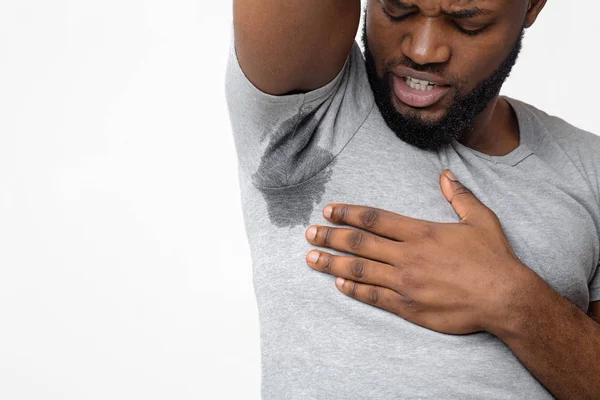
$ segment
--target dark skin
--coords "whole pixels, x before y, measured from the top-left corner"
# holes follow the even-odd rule
[[[498,1],[484,0],[473,2],[451,0],[439,1],[405,1],[397,4],[388,0],[371,0],[368,4],[367,30],[369,35],[369,46],[375,58],[379,76],[383,75],[385,66],[394,59],[408,58],[421,65],[443,66],[443,76],[459,82],[457,88],[462,95],[470,92],[478,82],[489,76],[508,54],[522,27],[532,25],[543,7],[544,1],[533,1],[530,6],[522,0],[510,0]],[[508,154],[519,145],[518,123],[513,111],[505,100],[496,98],[477,119],[472,129],[460,142],[464,145],[486,154],[497,156]],[[432,122],[438,121],[446,114],[451,98],[446,95],[441,101],[425,109],[416,109],[394,98],[396,109],[403,114],[417,114],[421,119]],[[479,8],[482,14],[467,18],[452,17],[447,14]],[[471,31],[484,30],[474,36],[465,34],[460,29]],[[405,18],[400,21],[391,21],[386,12],[394,18]]]
[[[306,236],[311,244],[352,254],[357,257],[341,257],[320,250],[317,262],[306,261],[315,270],[347,279],[338,289],[357,300],[384,309],[424,327],[450,334],[487,331],[504,341],[524,365],[557,399],[600,399],[600,323],[600,302],[591,303],[589,316],[570,303],[517,258],[505,237],[497,217],[461,184],[445,179],[445,170],[440,178],[441,193],[453,206],[462,221],[455,224],[441,224],[419,220],[364,206],[333,204],[331,216],[323,214],[332,223],[361,229],[316,226],[315,237]],[[456,78],[461,93],[466,93],[492,72],[507,55],[522,26],[531,27],[544,6],[546,0],[404,0],[406,7],[395,7],[390,0],[369,0],[367,26],[370,47],[381,75],[385,64],[393,58],[409,57],[416,63],[442,65],[445,75]],[[307,0],[282,2],[278,0],[234,0],[234,19],[236,48],[241,66],[252,83],[263,92],[275,95],[307,92],[329,83],[341,69],[353,43],[360,16],[360,0]],[[515,116],[507,102],[496,97],[478,117],[472,129],[460,140],[464,145],[489,155],[502,156],[518,147],[520,136]],[[427,109],[418,110],[401,103],[396,104],[398,112],[418,114],[423,119],[435,122],[443,116],[448,106],[447,98]],[[475,8],[491,11],[487,14],[458,19],[442,14]],[[383,5],[396,16],[414,12],[401,22],[391,22],[381,9]],[[459,28],[470,30],[486,29],[477,36],[465,35]]]
[[[440,179],[442,195],[450,202],[460,218],[460,223],[437,223],[415,219],[372,207],[344,204],[331,204],[322,213],[330,223],[359,228],[360,230],[327,226],[312,226],[307,229],[306,238],[311,244],[353,254],[357,257],[334,255],[325,251],[312,251],[307,254],[307,264],[318,271],[336,276],[336,285],[341,292],[357,300],[393,313],[413,323],[442,333],[457,334],[485,331],[494,335],[507,344],[524,366],[558,399],[600,399],[600,324],[562,296],[516,257],[504,234],[497,216],[458,181],[450,181],[445,170]]]
[[[307,264],[317,270],[346,280],[336,279],[338,290],[355,299],[391,312],[418,325],[447,334],[464,334],[481,331],[492,333],[506,343],[525,366],[557,399],[600,399],[600,326],[596,320],[600,314],[600,302],[591,303],[589,316],[563,297],[518,259],[507,240],[497,216],[459,182],[448,179],[444,170],[440,178],[441,191],[462,220],[455,224],[432,223],[365,206],[334,204],[324,210],[324,215],[331,223],[356,227],[362,230],[314,225],[307,230],[306,237],[311,244],[357,255],[353,257],[338,256],[322,251],[307,254]],[[449,75],[464,83],[460,92],[469,92],[477,82],[490,74],[510,51],[510,46],[523,24],[531,26],[544,5],[543,1],[524,3],[518,0],[502,1],[476,1],[476,6],[492,12],[460,24],[467,29],[478,29],[487,26],[485,33],[475,39],[457,34],[443,13],[467,9],[466,2],[449,1],[412,1],[409,8],[399,8],[384,0],[374,0],[369,3],[369,45],[380,67],[391,57],[408,57],[423,64],[445,63]],[[508,103],[497,97],[478,118],[474,129],[460,142],[488,155],[505,155],[519,146],[519,133],[516,118]],[[447,98],[426,109],[416,109],[395,99],[398,112],[416,113],[423,119],[434,121],[442,118],[448,106]],[[381,11],[382,3],[394,17],[416,12],[401,23],[391,23]]]

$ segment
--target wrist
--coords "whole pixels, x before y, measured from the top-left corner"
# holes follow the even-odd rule
[[[534,311],[532,307],[540,305],[537,294],[543,289],[540,283],[546,284],[534,271],[518,260],[506,267],[511,272],[506,274],[509,278],[497,286],[497,289],[493,295],[489,314],[486,319],[486,330],[506,342],[510,340],[518,339],[521,332],[523,332],[523,327]]]

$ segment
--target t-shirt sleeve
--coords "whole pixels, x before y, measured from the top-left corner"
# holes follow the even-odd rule
[[[538,110],[538,117],[541,118],[548,130],[553,135],[554,139],[559,141],[561,148],[565,150],[571,161],[575,163],[587,181],[590,189],[596,201],[595,205],[591,211],[596,227],[594,234],[597,238],[598,244],[597,248],[600,248],[600,135],[599,135],[577,128],[558,117],[552,116]],[[599,260],[595,268],[592,266],[588,282],[589,302],[600,301],[600,253],[595,255],[595,259]]]
[[[348,143],[359,129],[374,105],[374,99],[367,79],[362,52],[355,42],[343,68],[332,81],[322,87],[306,93],[277,96],[266,94],[254,86],[243,73],[236,55],[234,37],[232,33],[226,73],[225,91],[238,162],[238,170],[243,177],[248,179],[258,188],[281,188],[295,185],[310,179],[326,168]]]
[[[581,161],[597,200],[598,204],[596,210],[597,223],[600,227],[600,136],[588,132],[584,132],[586,140],[584,148],[582,151]],[[599,261],[591,280],[588,286],[589,290],[590,302],[600,301],[600,261]],[[600,228],[597,232],[599,243],[600,241]],[[600,253],[597,258],[600,260]]]
[[[597,226],[600,226],[600,137],[597,135],[584,130],[584,138],[586,139],[583,146],[584,150],[581,150],[581,161],[585,172],[595,195],[597,202],[596,215],[597,221]],[[600,301],[600,254],[597,255],[599,261],[591,280],[588,286],[589,290],[590,302]],[[598,240],[600,243],[600,227],[597,231]]]
[[[599,301],[600,301],[600,264],[599,264],[596,269],[595,273],[589,285],[589,290],[590,302]]]

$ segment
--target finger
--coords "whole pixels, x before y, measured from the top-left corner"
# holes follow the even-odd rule
[[[364,283],[385,287],[393,290],[397,290],[397,284],[399,277],[398,269],[390,265],[367,259],[358,257],[350,257],[333,255],[328,253],[312,250],[307,255],[307,264],[316,270],[347,279]]]
[[[405,297],[390,289],[383,287],[361,283],[350,280],[344,280],[340,283],[340,278],[336,278],[336,286],[340,291],[348,296],[367,304],[380,308],[398,315],[400,315],[402,304],[408,300]]]
[[[317,246],[326,247],[345,252],[358,255],[363,257],[393,265],[394,261],[398,261],[400,254],[400,247],[402,243],[380,237],[368,232],[358,230],[315,225],[308,228],[306,232],[306,237],[308,241]]]
[[[475,223],[483,218],[491,216],[492,211],[479,200],[471,190],[463,185],[454,175],[450,170],[444,170],[440,177],[440,185],[443,193],[448,202],[450,202],[455,211],[460,218],[460,222],[464,222]]]
[[[342,204],[331,204],[326,206],[323,213],[326,218],[334,223],[354,226],[373,233],[383,237],[397,241],[407,241],[413,239],[420,238],[433,227],[433,222],[412,218],[381,209],[366,206]],[[331,210],[327,209],[331,206]]]

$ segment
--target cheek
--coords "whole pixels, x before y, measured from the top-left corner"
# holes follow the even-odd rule
[[[380,17],[370,17],[367,22],[368,44],[376,66],[379,77],[382,77],[388,64],[403,59],[403,54],[400,46],[401,44],[400,33],[396,30],[390,28],[389,22]]]
[[[500,66],[504,60],[509,54],[510,50],[505,47],[505,43],[497,44],[492,43],[488,45],[474,46],[469,48],[468,54],[458,52],[454,53],[455,68],[460,71],[461,81],[459,87],[462,94],[471,90],[482,80],[487,78],[495,72]]]
[[[386,44],[385,38],[378,36],[375,41],[370,35],[369,40],[369,49],[373,58],[377,71],[378,76],[381,78],[386,70],[386,65],[389,60],[390,48]]]

